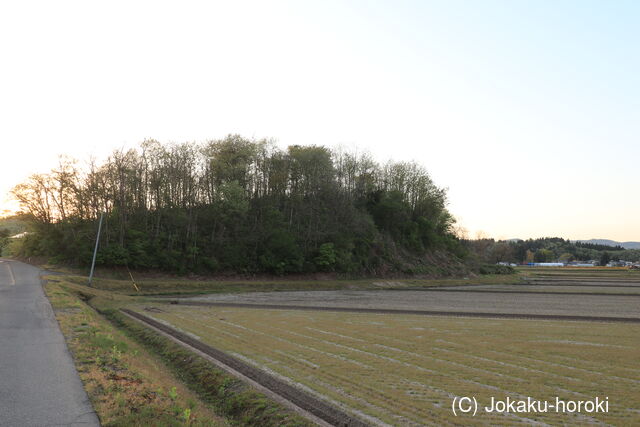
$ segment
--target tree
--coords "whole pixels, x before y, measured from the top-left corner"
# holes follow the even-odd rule
[[[564,253],[558,258],[560,262],[566,263],[570,262],[574,260],[574,256],[570,253]]]
[[[506,262],[511,262],[514,257],[514,251],[512,246],[507,242],[500,241],[494,244],[491,251],[491,263]]]
[[[336,262],[337,258],[337,254],[333,243],[324,243],[319,247],[318,252],[318,256],[315,257],[314,260],[315,265],[321,270],[327,271],[332,269]]]
[[[535,252],[534,257],[534,261],[537,262],[549,262],[553,261],[553,253],[551,250],[547,249],[540,249]]]

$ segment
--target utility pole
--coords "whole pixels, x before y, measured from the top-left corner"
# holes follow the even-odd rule
[[[93,277],[96,258],[99,242],[104,213],[101,213],[99,223],[98,232],[96,237],[96,241],[94,251],[91,269],[88,284],[88,286],[91,286],[92,282],[92,277]]]

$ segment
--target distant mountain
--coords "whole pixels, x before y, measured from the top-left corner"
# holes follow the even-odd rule
[[[605,239],[592,239],[588,240],[577,240],[577,242],[603,245],[615,247],[616,246],[620,246],[626,249],[640,249],[640,242],[621,242]]]

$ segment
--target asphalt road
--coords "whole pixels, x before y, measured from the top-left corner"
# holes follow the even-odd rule
[[[50,304],[42,289],[39,269],[16,261],[0,260],[0,426],[78,426],[82,425],[99,426],[99,422],[84,390]]]

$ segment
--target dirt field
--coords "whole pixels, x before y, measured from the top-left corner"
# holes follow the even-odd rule
[[[385,290],[381,291],[335,291],[263,292],[236,294],[218,294],[188,298],[187,300],[198,301],[309,306],[396,309],[473,312],[531,314],[598,316],[609,316],[635,318],[640,317],[640,299],[632,296],[606,296],[550,294],[514,294],[490,292],[422,291],[402,291]]]
[[[318,395],[373,424],[409,425],[424,424],[504,424],[541,422],[546,423],[637,425],[640,421],[640,369],[637,362],[640,326],[619,324],[520,320],[503,320],[301,311],[195,307],[157,304],[152,312],[139,305],[139,311],[193,334],[204,342]],[[533,398],[541,400],[610,398],[610,414],[483,414],[475,418],[454,418],[451,412],[451,403],[454,396],[473,396],[487,406],[491,397]]]
[[[164,299],[137,305],[135,309],[183,332],[215,349],[311,394],[372,425],[474,425],[551,424],[640,425],[640,368],[637,361],[640,338],[640,276],[624,271],[567,271],[533,270],[521,281],[432,287],[393,289],[310,290],[199,295],[191,297]],[[609,398],[609,413],[508,413],[481,414],[477,417],[454,418],[451,408],[454,397],[475,396],[482,409],[493,399],[535,399],[555,403],[556,397],[565,401]],[[429,316],[393,312],[369,313],[346,311],[326,311],[322,308],[425,311]],[[549,316],[552,320],[496,318],[504,316]],[[251,307],[196,306],[200,304],[247,304]],[[433,312],[463,313],[469,317],[443,317]],[[566,316],[576,316],[586,321],[568,321]]]
[[[551,283],[541,283],[536,284],[502,285],[497,284],[487,285],[451,286],[445,286],[437,288],[424,289],[428,291],[453,290],[458,291],[488,291],[507,292],[522,293],[526,292],[545,293],[593,294],[604,295],[635,295],[640,296],[640,285],[609,285],[598,282],[593,284]]]

